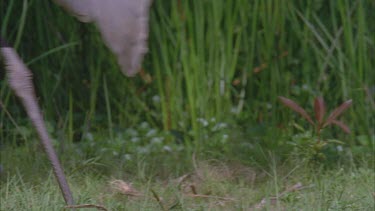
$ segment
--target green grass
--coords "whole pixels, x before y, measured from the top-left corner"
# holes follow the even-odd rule
[[[139,127],[112,134],[114,138],[97,134],[92,134],[79,143],[74,143],[72,147],[57,147],[77,204],[93,204],[103,206],[110,210],[174,210],[169,208],[173,207],[178,210],[250,210],[258,205],[265,210],[371,210],[375,207],[374,191],[375,172],[373,151],[360,150],[360,154],[356,154],[351,148],[345,147],[341,150],[335,150],[337,145],[329,144],[322,151],[327,157],[323,160],[312,160],[306,134],[278,137],[297,143],[304,141],[296,146],[292,144],[274,148],[273,144],[267,148],[267,142],[275,142],[274,135],[259,134],[259,132],[242,134],[235,128],[230,129],[229,137],[224,148],[219,152],[214,143],[219,144],[222,136],[213,134],[209,140],[211,145],[192,154],[188,147],[167,142],[170,135],[144,124]],[[34,135],[25,133],[27,142],[18,147],[6,145],[1,152],[1,162],[3,169],[0,175],[0,210],[61,210],[64,206],[64,202],[45,156]],[[120,180],[136,189],[140,196],[128,196],[129,192],[121,192],[123,186],[118,181],[115,186],[110,184],[115,180]],[[268,128],[265,133],[269,134],[276,133]],[[159,203],[155,194],[162,199]],[[299,183],[299,188],[292,189]]]
[[[160,176],[156,174],[148,174],[145,178],[141,168],[131,174],[117,172],[117,176],[104,176],[95,172],[95,167],[88,167],[88,170],[71,173],[68,178],[77,204],[94,204],[103,206],[110,210],[169,210],[172,206],[176,210],[250,210],[256,206],[261,206],[265,210],[374,210],[374,185],[375,174],[373,170],[365,167],[344,167],[336,166],[333,170],[312,169],[298,163],[283,165],[272,165],[264,169],[255,168],[237,163],[227,163],[216,160],[193,160],[190,165],[190,170],[178,172],[178,175]],[[16,169],[16,174],[3,174],[0,191],[1,201],[1,210],[60,210],[64,207],[64,203],[53,176],[49,170],[34,169],[33,176],[36,180],[30,179],[29,174],[24,170],[28,167],[20,165]],[[110,184],[115,180],[121,180],[134,188],[137,192],[125,192],[121,183]],[[300,184],[300,189],[290,190],[295,184]],[[267,199],[273,199],[278,196],[278,200],[271,202]],[[161,202],[158,202],[153,192],[160,198]],[[131,193],[139,194],[139,196],[130,196]],[[264,198],[266,203],[260,203]],[[160,166],[160,170],[166,167]]]
[[[375,117],[374,88],[375,47],[374,2],[365,0],[315,1],[257,0],[215,1],[205,0],[183,1],[154,1],[151,11],[149,49],[143,64],[144,76],[127,79],[121,74],[114,58],[102,42],[94,25],[79,23],[50,1],[26,0],[0,1],[0,15],[1,35],[12,43],[33,72],[39,102],[47,121],[47,126],[73,188],[77,202],[101,204],[115,210],[125,206],[130,210],[153,210],[162,209],[150,190],[163,198],[163,207],[168,208],[175,204],[184,210],[248,210],[265,198],[279,195],[288,187],[300,182],[306,189],[287,193],[268,209],[302,210],[370,210],[374,208],[374,187]],[[22,108],[6,82],[3,68],[0,64],[0,163],[4,168],[1,177],[1,210],[60,210],[64,205],[33,129]],[[325,139],[340,140],[317,150],[313,149],[312,131],[276,100],[279,95],[294,99],[311,114],[314,97],[319,96],[326,98],[327,108],[333,108],[348,99],[353,99],[353,106],[342,117],[352,130],[352,134],[346,135],[336,128],[327,128],[322,134]],[[204,175],[200,179],[190,178],[185,183],[192,183],[201,195],[226,197],[231,199],[191,197],[172,181],[186,174],[198,175],[198,171]],[[139,197],[128,197],[112,191],[108,184],[113,178],[129,182],[145,196]],[[323,155],[324,159],[316,159],[315,151]],[[195,166],[193,160],[194,154],[198,158]]]

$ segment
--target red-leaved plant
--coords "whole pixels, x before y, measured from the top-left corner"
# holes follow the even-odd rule
[[[315,98],[314,104],[315,120],[313,120],[307,112],[293,100],[280,96],[279,95],[279,99],[283,104],[299,114],[311,124],[315,129],[318,140],[318,144],[321,140],[321,133],[322,129],[328,126],[332,125],[336,125],[340,127],[345,133],[350,133],[349,127],[341,121],[337,120],[340,115],[352,105],[352,99],[348,100],[343,103],[331,112],[329,116],[325,119],[326,107],[323,98],[319,97]]]

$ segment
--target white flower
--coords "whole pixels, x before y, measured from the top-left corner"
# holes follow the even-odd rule
[[[207,127],[209,123],[208,122],[208,121],[202,118],[198,118],[197,121],[202,124],[203,127]]]
[[[130,141],[134,143],[138,142],[140,139],[139,137],[132,137]]]
[[[222,136],[221,143],[224,144],[227,142],[229,136],[227,134],[223,134]]]
[[[164,150],[168,152],[172,152],[172,148],[170,146],[166,145],[164,147],[163,145],[163,150]]]
[[[126,129],[125,133],[130,135],[132,137],[138,136],[138,132],[134,129],[133,128],[129,128],[127,129]]]
[[[154,144],[161,144],[163,142],[164,138],[160,137],[154,137],[151,139],[151,143]]]
[[[152,98],[152,100],[154,103],[158,103],[162,100],[160,100],[160,96],[156,95],[155,94]]]
[[[129,154],[124,154],[123,157],[124,160],[132,160],[132,156]]]
[[[149,153],[149,148],[147,147],[138,147],[137,149],[138,153],[142,154],[146,154]]]
[[[212,131],[219,131],[217,130],[225,129],[227,126],[227,124],[222,122],[220,122],[216,124],[212,129]]]
[[[146,135],[146,137],[151,137],[157,134],[157,130],[156,129],[152,129],[148,131]]]
[[[93,141],[93,137],[92,133],[88,132],[87,134],[86,132],[85,138],[89,140],[89,141]]]
[[[343,147],[340,145],[339,145],[336,147],[337,151],[342,152],[343,151]]]
[[[149,128],[149,124],[147,122],[143,122],[140,124],[140,128],[145,129]]]

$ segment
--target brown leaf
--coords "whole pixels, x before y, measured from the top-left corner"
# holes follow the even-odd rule
[[[314,102],[314,107],[315,117],[319,124],[320,125],[322,124],[325,113],[325,105],[323,97],[317,97]]]
[[[265,63],[263,63],[259,66],[254,68],[253,70],[254,74],[256,74],[267,68],[268,65]]]
[[[340,127],[344,132],[349,134],[350,133],[351,133],[350,129],[346,124],[341,121],[336,120],[332,120],[332,124],[334,124]]]
[[[290,108],[301,115],[303,117],[311,124],[314,125],[314,123],[311,118],[303,108],[298,105],[298,104],[291,100],[287,98],[280,96],[279,95],[279,100],[286,106]]]
[[[140,73],[139,71],[140,76],[145,83],[148,84],[152,83],[153,79],[152,76],[143,69],[140,69]]]
[[[122,194],[132,196],[142,196],[143,194],[139,192],[139,191],[134,188],[133,188],[131,184],[121,180],[114,180],[110,182],[111,188],[117,192],[121,193]]]
[[[228,197],[224,197],[211,195],[197,194],[186,194],[186,196],[188,196],[198,198],[211,198],[223,200],[233,201],[237,201],[236,199]]]
[[[163,201],[164,200],[160,197],[159,196],[153,189],[150,189],[150,190],[152,193],[154,197],[163,211],[167,211],[169,209],[165,208]]]
[[[240,85],[241,81],[239,78],[237,78],[233,80],[232,83],[233,86],[237,86]]]
[[[348,100],[343,103],[332,112],[327,119],[327,120],[323,126],[324,127],[328,126],[328,125],[332,124],[333,121],[336,120],[338,116],[339,116],[352,105],[352,100],[350,100],[352,99]]]

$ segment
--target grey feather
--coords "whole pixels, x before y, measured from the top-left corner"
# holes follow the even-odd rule
[[[63,7],[77,17],[80,21],[87,22],[94,22],[100,30],[103,39],[105,43],[115,55],[123,73],[128,76],[133,76],[139,71],[142,60],[145,54],[148,50],[147,46],[149,10],[151,4],[151,0],[55,0],[55,2]]]

